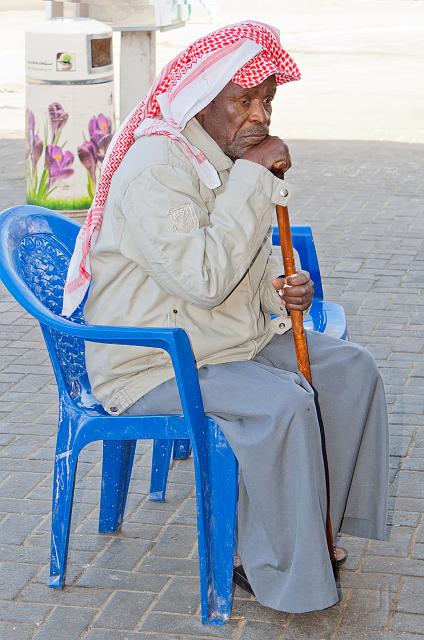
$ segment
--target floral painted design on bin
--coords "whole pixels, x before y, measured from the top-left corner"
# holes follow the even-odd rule
[[[35,118],[33,112],[27,109],[26,116],[26,127],[27,135],[26,156],[30,159],[33,176],[36,172],[36,168],[43,151],[43,143],[40,137],[35,132]]]
[[[97,163],[97,151],[94,144],[91,140],[89,141],[84,141],[78,148],[78,155],[81,162],[86,169],[93,183],[95,183],[96,179],[96,175],[95,175]]]
[[[74,174],[74,169],[70,166],[74,160],[74,155],[69,151],[65,151],[58,145],[48,145],[46,149],[46,154],[45,161],[49,176],[49,189],[56,181],[68,178]]]
[[[62,106],[56,102],[52,102],[48,107],[48,111],[51,129],[52,133],[52,144],[56,144],[58,141],[62,130],[66,124],[69,118],[69,114],[65,112]]]
[[[89,122],[89,130],[90,140],[97,146],[97,157],[99,161],[103,160],[108,146],[112,137],[111,128],[112,124],[110,118],[101,113],[97,117],[93,116]]]
[[[65,150],[66,143],[60,145],[59,143],[62,132],[70,117],[59,102],[53,102],[47,107],[48,115],[44,127],[44,142],[36,132],[37,124],[34,114],[31,110],[27,110],[26,117],[27,159],[27,203],[58,209],[69,209],[69,200],[52,199],[52,195],[57,187],[57,183],[71,177],[74,173],[72,166],[74,159],[74,153]],[[89,203],[86,198],[82,207],[79,203],[73,208],[85,208]],[[44,163],[40,163],[44,152]],[[43,166],[40,174],[38,166]]]
[[[112,122],[110,118],[101,113],[89,119],[88,130],[90,139],[83,142],[78,148],[78,155],[81,162],[87,171],[87,190],[91,199],[93,198],[97,179],[100,173],[100,167],[112,138]]]
[[[40,179],[38,176],[38,164],[43,152],[44,145],[40,137],[36,131],[36,122],[34,114],[31,110],[27,109],[26,114],[26,137],[27,175],[27,196],[36,198],[40,196],[44,193],[44,188],[48,186],[46,182],[47,174],[45,169],[42,171]]]

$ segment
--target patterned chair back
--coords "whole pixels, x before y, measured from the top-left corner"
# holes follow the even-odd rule
[[[79,229],[79,225],[63,217],[48,210],[30,206],[23,206],[21,215],[14,226],[10,237],[14,245],[12,254],[16,271],[28,287],[43,305],[56,315],[61,316],[63,293],[67,270]],[[56,376],[62,378],[65,387],[72,400],[91,405],[95,404],[89,384],[86,370],[84,341],[41,325],[46,343]],[[69,320],[80,324],[84,324],[83,311],[83,304],[81,304]]]

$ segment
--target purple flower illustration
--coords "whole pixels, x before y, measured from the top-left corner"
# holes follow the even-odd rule
[[[26,149],[26,155],[31,159],[33,175],[35,172],[36,166],[41,156],[43,149],[43,144],[40,137],[35,132],[35,125],[36,125],[34,113],[27,108],[26,115],[27,142]]]
[[[65,179],[73,175],[74,169],[70,166],[74,160],[74,155],[69,151],[63,152],[63,149],[57,145],[48,145],[46,149],[46,165],[49,175],[49,187],[55,182],[59,180]]]
[[[35,118],[34,114],[31,110],[27,109],[26,112],[26,156],[32,158],[33,154],[33,149],[35,130]]]
[[[100,163],[102,163],[109,145],[112,138],[112,134],[110,133],[101,139],[97,148],[97,158]]]
[[[48,107],[48,118],[45,124],[45,142],[38,134],[37,122],[33,112],[28,109],[26,113],[27,167],[27,201],[33,204],[50,205],[57,201],[51,199],[51,194],[56,190],[58,182],[70,178],[74,173],[73,163],[74,159],[74,154],[64,149],[64,145],[59,146],[58,142],[62,131],[69,118],[69,114],[65,112],[61,104],[53,101]],[[51,144],[47,145],[47,139],[49,128]],[[37,165],[42,164],[41,170],[37,171]]]
[[[97,117],[95,116],[92,117],[89,122],[89,133],[90,137],[97,146],[101,139],[106,135],[111,133],[111,119],[100,113]]]
[[[36,134],[35,133],[33,140],[32,154],[31,155],[32,159],[33,171],[35,171],[36,167],[37,164],[42,154],[43,150],[43,143],[40,137]]]
[[[110,118],[101,113],[97,117],[93,116],[89,122],[89,133],[91,142],[95,144],[97,151],[97,159],[99,162],[103,161],[106,151],[112,137],[111,129],[112,123]]]
[[[69,114],[65,112],[61,104],[57,102],[53,102],[48,106],[48,110],[50,121],[51,128],[52,132],[52,142],[53,146],[57,141],[63,128],[66,124],[69,118]]]
[[[90,198],[93,198],[96,184],[96,174],[98,171],[98,166],[102,163],[108,147],[112,138],[112,122],[110,118],[101,113],[96,116],[91,117],[88,124],[89,140],[85,140],[78,148],[78,155],[81,162],[87,171],[88,175],[88,179],[87,188]]]
[[[93,183],[95,183],[96,178],[95,174],[97,163],[97,150],[95,144],[91,141],[85,141],[80,145],[78,147],[78,156],[81,162],[86,169]]]
[[[31,110],[27,109],[26,112],[26,126],[28,134],[32,135],[32,137],[33,137],[35,129],[35,118],[34,114]]]

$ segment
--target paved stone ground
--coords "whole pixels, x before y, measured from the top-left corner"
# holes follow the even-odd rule
[[[99,498],[100,446],[90,446],[81,455],[76,492],[67,587],[60,593],[46,587],[49,546],[49,516],[56,415],[56,389],[38,327],[2,289],[0,295],[1,318],[0,411],[0,639],[167,640],[221,637],[233,640],[416,640],[424,636],[424,385],[424,299],[422,285],[424,268],[423,145],[362,142],[295,141],[291,144],[294,167],[291,180],[297,191],[291,205],[292,221],[313,225],[327,298],[343,303],[347,312],[352,339],[366,345],[378,360],[386,385],[390,415],[391,439],[391,467],[390,542],[383,543],[344,538],[350,555],[342,574],[343,602],[326,611],[302,615],[289,615],[268,610],[237,591],[231,624],[223,628],[201,627],[199,613],[192,461],[177,462],[171,474],[166,504],[148,503],[149,448],[144,445],[138,449],[125,523],[119,536],[99,536],[96,531]],[[23,201],[23,143],[21,139],[0,140],[0,209]]]

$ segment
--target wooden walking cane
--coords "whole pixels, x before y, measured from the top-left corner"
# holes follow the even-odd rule
[[[312,379],[307,344],[303,321],[303,312],[299,310],[290,310],[290,317],[292,321],[292,330],[298,366],[299,371],[303,374],[310,384],[312,384]],[[280,237],[280,242],[283,260],[284,275],[287,277],[296,274],[296,269],[293,252],[289,215],[287,206],[281,205],[276,205],[277,218]],[[334,572],[336,577],[337,569],[330,516],[329,496],[327,490],[326,536],[329,555],[332,563]],[[278,163],[275,163],[272,168],[279,169]]]

